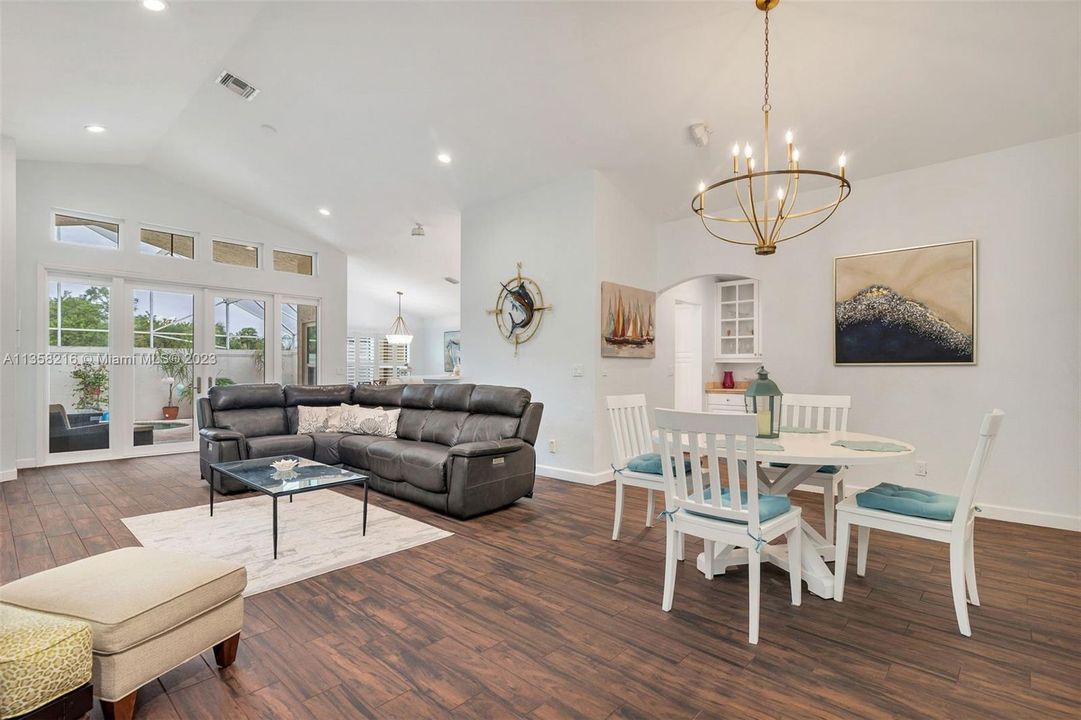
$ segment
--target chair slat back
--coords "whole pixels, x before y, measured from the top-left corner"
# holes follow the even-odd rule
[[[995,409],[983,416],[976,447],[959,497],[953,521],[955,527],[965,524],[973,511],[977,488],[1005,414],[1001,409]]]
[[[755,452],[756,416],[752,414],[723,414],[687,412],[658,408],[655,412],[661,443],[661,464],[665,484],[666,510],[686,509],[725,521],[746,523],[750,533],[757,537],[759,533],[758,489]],[[684,462],[684,449],[690,452],[690,470],[689,477]],[[741,478],[746,481],[746,503],[741,498]],[[703,495],[707,488],[710,496],[707,500]],[[705,472],[702,466],[701,458],[705,459]]]
[[[837,395],[784,394],[782,400],[782,427],[795,427],[809,429],[847,431],[849,410],[851,406],[851,396]]]
[[[653,452],[653,444],[646,400],[644,393],[618,396],[607,396],[606,401],[612,437],[613,466],[618,469],[624,468],[629,460],[639,455]]]

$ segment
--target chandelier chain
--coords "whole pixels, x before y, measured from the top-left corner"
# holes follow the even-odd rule
[[[762,107],[763,112],[768,112],[772,109],[769,99],[769,8],[765,9],[764,54],[764,101]]]

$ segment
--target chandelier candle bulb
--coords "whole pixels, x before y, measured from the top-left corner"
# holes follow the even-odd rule
[[[738,163],[740,152],[740,148],[737,142],[736,144],[733,145],[732,152],[732,170],[734,174],[738,172]]]

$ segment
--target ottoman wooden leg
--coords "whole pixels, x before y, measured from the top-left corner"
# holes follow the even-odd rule
[[[225,668],[231,665],[235,660],[238,648],[240,637],[240,633],[238,633],[217,644],[213,648],[216,664],[221,668]]]
[[[134,691],[117,701],[109,701],[101,700],[100,703],[104,720],[129,720],[133,719],[137,691]]]

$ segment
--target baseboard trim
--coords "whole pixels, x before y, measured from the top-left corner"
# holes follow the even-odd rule
[[[989,519],[1077,532],[1081,532],[1081,516],[1073,516],[1057,513],[1052,513],[1000,506],[983,503],[977,503],[982,512],[977,516]]]
[[[564,481],[593,486],[604,484],[612,481],[612,470],[591,473],[541,465],[537,465],[536,470],[537,474],[546,477]]]
[[[33,468],[37,466],[36,458],[32,457],[28,458],[16,458],[16,468],[20,469],[29,468]]]
[[[11,469],[7,470],[0,471],[0,482],[11,481],[17,479],[17,469]]]

